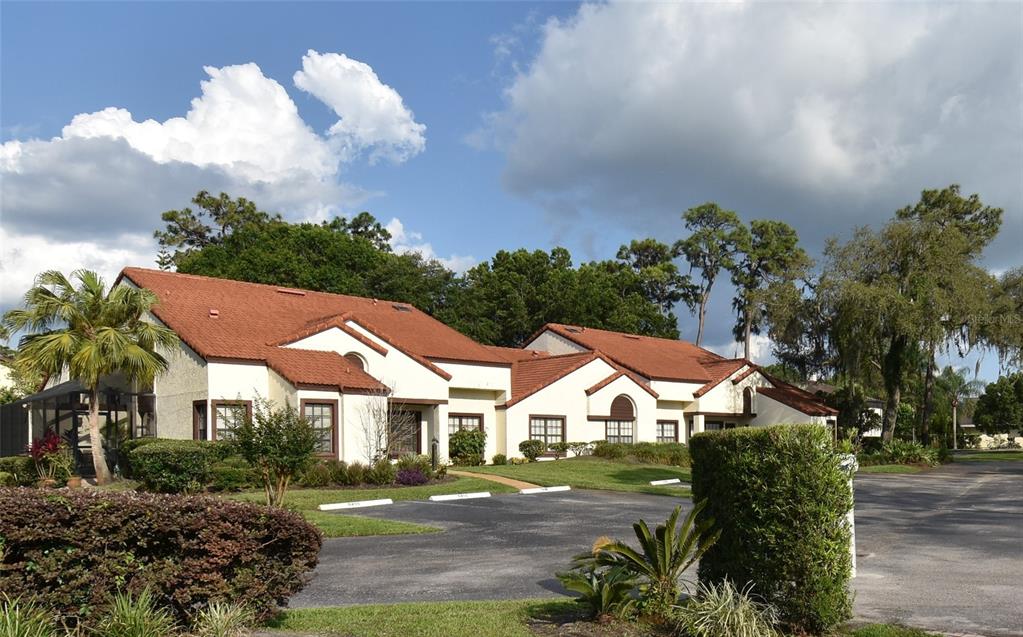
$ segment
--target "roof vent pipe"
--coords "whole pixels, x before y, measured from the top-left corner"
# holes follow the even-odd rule
[[[215,319],[219,317],[219,310],[211,308],[209,311],[209,315],[210,317]]]

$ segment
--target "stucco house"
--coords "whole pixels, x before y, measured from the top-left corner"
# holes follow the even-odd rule
[[[386,413],[413,425],[392,433],[392,451],[447,454],[448,435],[461,428],[480,428],[487,433],[486,458],[498,453],[519,457],[518,444],[527,438],[556,441],[687,441],[693,433],[713,429],[781,423],[827,423],[836,413],[809,393],[769,376],[748,360],[724,358],[689,343],[567,325],[547,324],[521,349],[487,346],[471,339],[408,304],[137,268],[124,268],[118,283],[151,289],[159,299],[150,316],[175,331],[181,340],[178,350],[166,353],[171,367],[149,388],[112,388],[107,401],[124,409],[114,417],[128,419],[133,435],[214,440],[229,435],[231,423],[263,399],[295,405],[321,433],[321,454],[350,461],[366,461],[372,452],[374,430],[388,426]],[[28,429],[34,437],[53,424],[44,411],[28,408]]]

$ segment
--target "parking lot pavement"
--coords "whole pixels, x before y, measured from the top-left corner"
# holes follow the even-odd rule
[[[963,462],[945,466],[931,472],[914,475],[862,475],[856,479],[856,515],[858,574],[854,584],[857,593],[855,608],[857,616],[866,620],[895,622],[949,632],[997,636],[1023,635],[1023,462]]]
[[[650,523],[663,522],[676,504],[691,508],[688,498],[591,491],[573,491],[533,495],[501,495],[483,499],[442,502],[405,501],[384,508],[360,510],[358,514],[430,525],[445,529],[435,534],[326,539],[313,580],[290,604],[296,607],[415,601],[536,598],[564,594],[553,573],[567,568],[572,557],[590,547],[595,538],[601,535],[633,539],[632,524],[642,517]]]
[[[358,514],[431,525],[445,529],[437,534],[334,539],[326,540],[311,584],[291,601],[295,607],[419,601],[545,597],[561,594],[554,573],[567,567],[572,556],[588,548],[599,534],[632,540],[631,524],[642,517],[651,523],[663,521],[675,505],[692,506],[688,499],[594,491],[572,491],[531,496],[503,495],[485,499],[444,502],[402,502],[376,509],[359,510]],[[1023,462],[958,463],[919,475],[862,475],[856,478],[858,576],[854,581],[856,618],[869,621],[896,622],[940,631],[991,636],[1023,636]]]

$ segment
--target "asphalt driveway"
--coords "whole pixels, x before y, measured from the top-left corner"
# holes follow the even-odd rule
[[[359,514],[425,524],[446,529],[438,534],[326,539],[312,583],[290,602],[294,607],[413,601],[512,599],[543,597],[563,594],[553,572],[567,569],[573,556],[589,548],[598,535],[634,538],[631,525],[641,517],[651,523],[664,521],[676,504],[691,507],[689,499],[593,491],[573,491],[531,495],[502,495],[484,499],[439,502],[398,502],[390,506],[359,511]]]
[[[1023,462],[957,463],[920,475],[861,475],[856,479],[858,576],[854,581],[858,619],[895,622],[943,631],[991,636],[1023,636]],[[401,502],[359,514],[438,526],[446,531],[427,535],[332,539],[325,542],[312,583],[291,601],[295,607],[415,601],[544,597],[562,594],[553,572],[566,568],[572,556],[588,548],[598,534],[632,539],[631,524],[638,519],[663,521],[675,505],[692,506],[686,499],[612,492],[574,491],[531,496],[505,495],[484,499],[447,502]]]
[[[996,636],[1023,635],[1023,462],[958,462],[921,475],[862,475],[856,479],[856,509],[858,572],[854,584],[857,593],[855,609],[858,617],[879,621],[893,621],[936,630]]]

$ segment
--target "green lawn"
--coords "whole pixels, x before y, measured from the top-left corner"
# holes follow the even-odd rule
[[[912,474],[919,473],[927,469],[925,467],[918,465],[890,464],[883,464],[879,465],[870,465],[860,466],[858,473],[875,474],[881,473],[892,474]]]
[[[558,600],[463,601],[457,602],[413,603],[296,609],[285,611],[266,626],[274,632],[299,633],[306,635],[342,635],[346,637],[404,637],[412,635],[419,637],[536,637],[526,623],[529,618],[564,620],[581,618],[579,605],[565,598]],[[840,634],[850,637],[939,637],[931,633],[901,626],[876,624],[841,630]]]
[[[316,608],[287,610],[268,626],[273,629],[306,634],[339,634],[348,637],[407,637],[413,635],[420,637],[534,637],[526,623],[527,618],[568,612],[577,605],[570,601],[532,600],[514,600],[510,601],[471,601]]]
[[[515,492],[513,488],[482,479],[453,477],[442,482],[416,487],[400,487],[325,489],[291,489],[286,496],[284,506],[295,510],[321,529],[326,537],[340,537],[374,535],[415,534],[439,531],[435,527],[343,514],[321,512],[316,508],[321,504],[388,498],[395,500],[424,500],[433,495],[486,491],[497,493]],[[249,491],[224,496],[232,499],[260,503],[264,501],[263,491]]]
[[[956,453],[953,457],[955,462],[996,461],[1014,461],[1023,460],[1023,450],[992,450],[990,451],[973,451]]]
[[[515,465],[468,467],[459,468],[466,471],[494,474],[546,486],[568,485],[574,488],[633,492],[650,494],[688,497],[690,492],[687,486],[652,486],[648,483],[653,480],[678,478],[685,482],[691,481],[690,469],[681,467],[613,461],[591,456]]]

